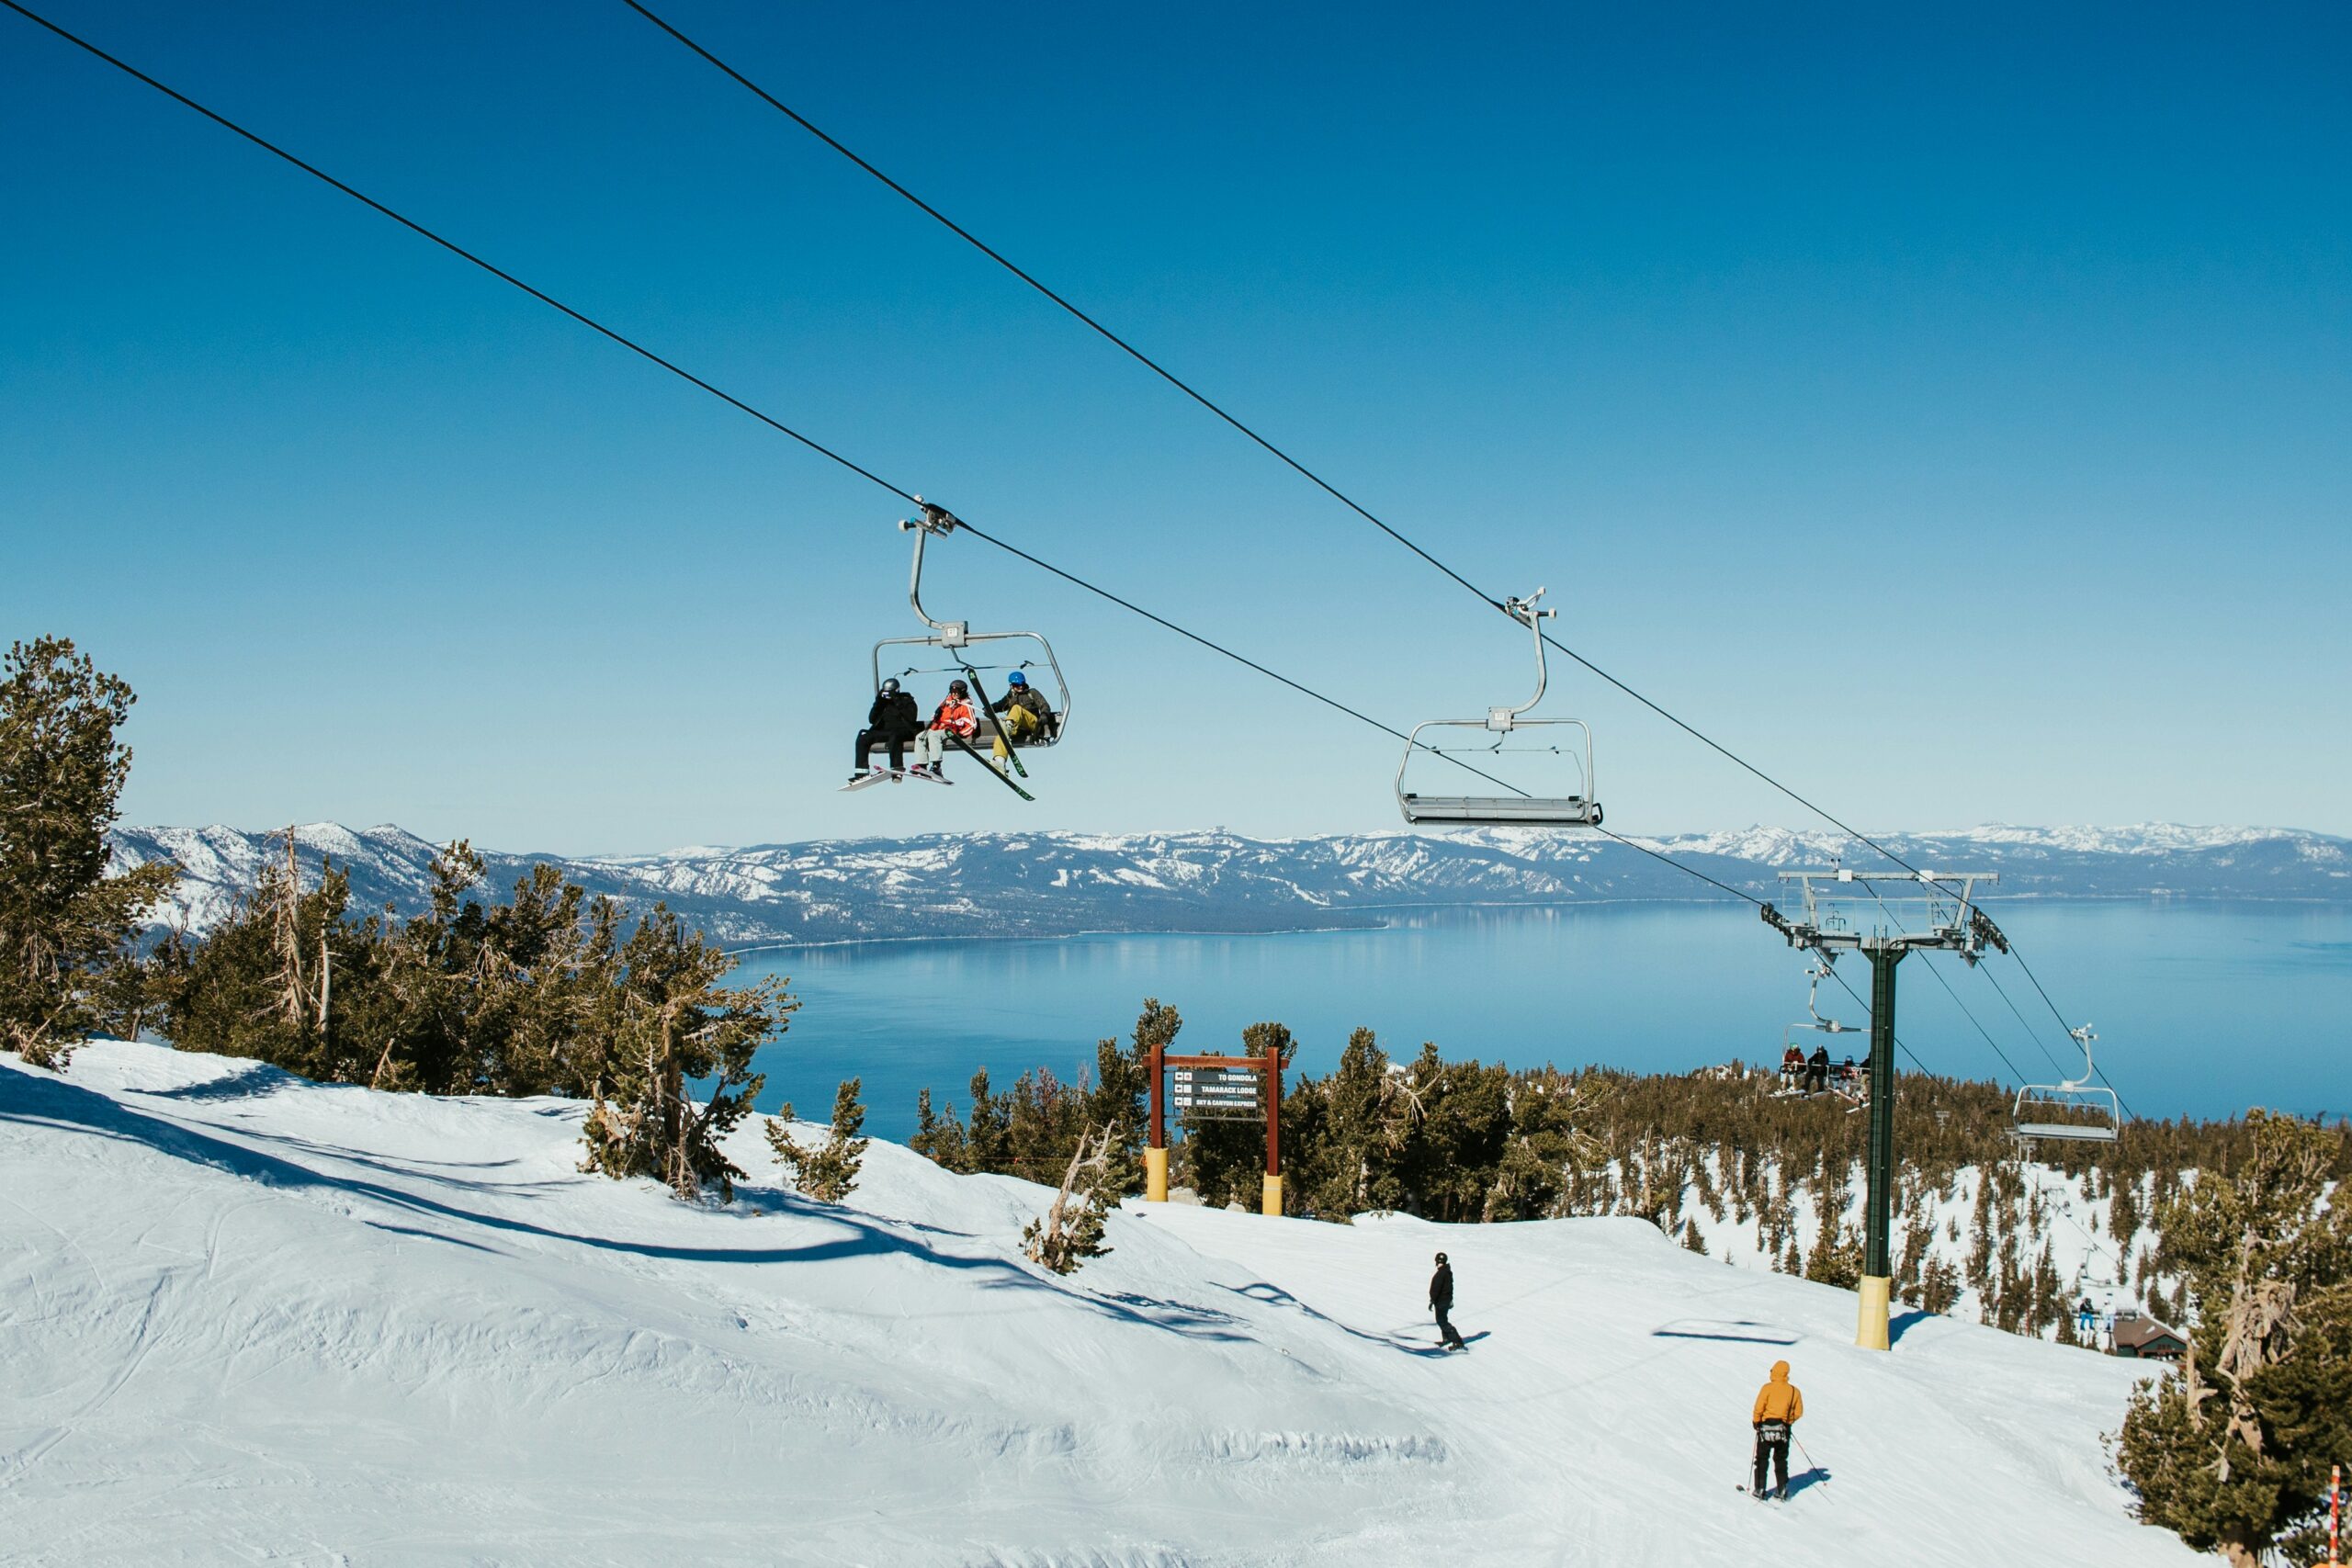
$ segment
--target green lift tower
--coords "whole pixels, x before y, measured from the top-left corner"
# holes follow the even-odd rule
[[[1896,966],[1909,952],[1920,949],[1955,951],[1973,965],[1985,946],[2006,953],[2006,938],[1973,901],[1974,886],[1997,882],[1997,874],[1867,873],[1840,868],[1780,873],[1781,882],[1798,884],[1803,902],[1803,918],[1793,919],[1768,902],[1761,916],[1794,947],[1815,950],[1832,959],[1838,951],[1860,951],[1871,963],[1866,1231],[1857,1344],[1866,1348],[1887,1350],[1893,1269],[1890,1247],[1893,1194]],[[1897,911],[1905,903],[1913,907],[1918,918],[1906,925]]]

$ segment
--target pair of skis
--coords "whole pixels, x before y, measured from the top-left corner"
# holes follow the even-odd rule
[[[872,770],[841,786],[842,792],[856,792],[883,782],[916,778],[927,783],[947,785],[954,784],[939,773]],[[951,744],[969,756],[1023,800],[1034,803],[1035,797],[989,759],[978,752],[961,738],[950,733],[946,737]]]
[[[928,783],[949,784],[954,783],[934,773],[919,773],[903,770],[875,769],[850,781],[841,787],[843,792],[858,791],[884,782],[899,782],[910,778]]]

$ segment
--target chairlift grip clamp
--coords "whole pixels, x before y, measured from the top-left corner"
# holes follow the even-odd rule
[[[960,519],[946,508],[931,503],[919,495],[914,498],[922,513],[921,519],[901,519],[899,525],[902,531],[920,529],[925,532],[943,535],[950,533],[962,525]]]

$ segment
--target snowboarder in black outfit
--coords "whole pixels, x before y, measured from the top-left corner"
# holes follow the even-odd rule
[[[1447,1349],[1466,1348],[1466,1344],[1448,1320],[1453,1298],[1453,1278],[1446,1254],[1439,1251],[1435,1258],[1436,1268],[1429,1287],[1429,1303],[1440,1329],[1442,1345]]]
[[[855,770],[851,776],[853,783],[863,779],[868,765],[869,748],[877,741],[887,745],[889,773],[903,773],[905,747],[922,728],[915,698],[901,690],[897,678],[885,679],[869,711],[867,728],[860,732],[855,742]],[[872,770],[877,774],[885,771],[876,763]]]

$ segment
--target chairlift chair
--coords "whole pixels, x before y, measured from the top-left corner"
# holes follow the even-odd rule
[[[1819,982],[1832,973],[1825,957],[1825,962],[1808,967],[1809,985],[1807,1004],[1809,1019],[1790,1023],[1784,1030],[1782,1058],[1796,1043],[1794,1037],[1800,1032],[1817,1032],[1833,1036],[1862,1032],[1859,1026],[1849,1025],[1834,1018],[1824,1019],[1817,1010],[1817,994]],[[1775,1093],[1784,1095],[1791,1091],[1781,1090]]]
[[[2113,1143],[2119,1138],[2121,1121],[2120,1100],[2114,1090],[2096,1085],[2091,1045],[2097,1037],[2088,1024],[2068,1031],[2084,1051],[2085,1067],[2081,1076],[2054,1085],[2021,1085],[2013,1104],[2012,1131],[2020,1143],[2029,1145],[2038,1141]]]
[[[961,525],[952,513],[918,499],[922,516],[900,521],[899,527],[914,535],[909,598],[916,615],[930,631],[926,636],[884,638],[873,646],[869,690],[879,690],[883,679],[886,649],[940,649],[948,662],[939,666],[893,670],[893,676],[929,674],[964,677],[974,683],[974,710],[979,726],[972,743],[983,746],[999,741],[1022,750],[1053,747],[1067,736],[1072,709],[1070,693],[1050,644],[1042,634],[1033,631],[973,632],[967,621],[942,622],[928,615],[921,598],[926,539],[933,534],[944,536]],[[1016,738],[987,706],[991,695],[980,682],[981,671],[1009,668],[1002,664],[976,665],[968,651],[985,644],[1025,643],[1034,645],[1035,652],[1009,665],[1034,679],[1034,672],[1048,675],[1054,689],[1048,699],[1054,708],[1041,734]],[[892,655],[895,665],[904,655]]]
[[[1408,824],[1598,827],[1602,819],[1601,807],[1594,796],[1591,736],[1588,725],[1575,718],[1531,718],[1523,716],[1543,699],[1548,676],[1541,622],[1557,613],[1535,607],[1545,590],[1539,587],[1530,598],[1507,600],[1504,608],[1532,633],[1539,676],[1534,694],[1519,706],[1492,706],[1484,719],[1426,721],[1413,728],[1396,775],[1396,791],[1404,819]],[[1501,753],[1510,736],[1523,730],[1574,730],[1578,739],[1565,745],[1531,748],[1560,756],[1575,772],[1575,791],[1563,795],[1437,795],[1407,789],[1407,775],[1417,753],[1429,753],[1452,761],[1460,753]],[[1495,736],[1492,746],[1448,749],[1422,740],[1424,731],[1478,731]]]

